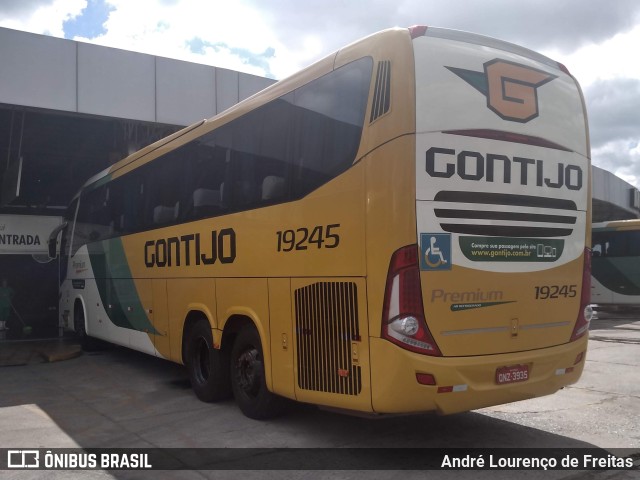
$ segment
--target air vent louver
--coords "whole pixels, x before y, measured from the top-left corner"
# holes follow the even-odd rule
[[[389,111],[391,90],[390,84],[391,68],[391,62],[387,60],[388,61],[380,61],[378,64],[375,87],[370,119],[370,123]]]
[[[301,389],[349,395],[358,395],[361,390],[361,367],[352,363],[352,342],[360,341],[357,302],[357,286],[351,282],[319,282],[295,291],[295,309],[296,317],[298,384]]]

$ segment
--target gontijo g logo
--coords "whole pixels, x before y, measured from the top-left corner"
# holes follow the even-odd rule
[[[538,106],[537,89],[558,77],[543,71],[502,59],[495,59],[484,63],[484,72],[480,72],[458,68],[450,67],[445,67],[487,97],[487,107],[505,120],[523,123],[530,121],[539,115]]]

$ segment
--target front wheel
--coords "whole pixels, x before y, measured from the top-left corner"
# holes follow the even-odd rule
[[[231,383],[234,396],[239,407],[245,416],[258,420],[272,418],[283,413],[286,406],[286,400],[270,392],[266,385],[263,351],[259,335],[254,327],[247,327],[239,332],[233,347],[231,357]]]
[[[87,335],[86,331],[84,309],[80,303],[76,303],[74,310],[74,318],[73,316],[75,334],[80,343],[82,350],[86,352],[93,352],[99,350],[102,345],[100,341]]]

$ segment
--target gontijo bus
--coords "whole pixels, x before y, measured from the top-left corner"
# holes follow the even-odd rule
[[[589,321],[589,285],[590,159],[584,102],[576,81],[561,64],[524,48],[482,36],[430,27],[386,29],[346,47],[209,120],[197,123],[128,157],[88,181],[71,202],[60,242],[63,267],[60,310],[63,324],[83,336],[106,340],[186,365],[194,391],[201,400],[213,401],[233,394],[244,414],[264,419],[281,411],[284,398],[355,411],[383,413],[433,411],[446,414],[548,394],[578,380],[584,365]]]
[[[635,219],[598,223],[594,223],[592,233],[593,254],[592,263],[592,302],[601,306],[640,306],[640,220]]]

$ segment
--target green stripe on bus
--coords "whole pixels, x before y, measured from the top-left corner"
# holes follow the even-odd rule
[[[592,259],[592,275],[604,286],[608,289],[618,294],[625,295],[640,295],[640,262],[637,257],[600,257],[594,256]]]
[[[112,239],[104,241],[92,243],[87,246],[93,271],[100,296],[103,304],[111,322],[119,327],[159,334],[148,318],[142,304],[128,265],[121,239]]]

